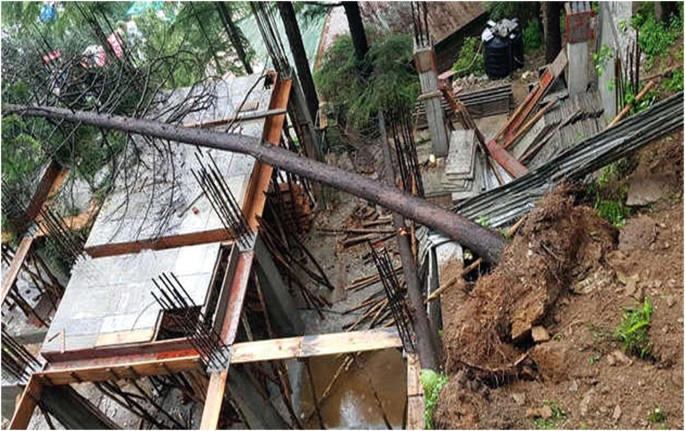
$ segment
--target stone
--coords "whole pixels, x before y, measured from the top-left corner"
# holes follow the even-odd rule
[[[466,371],[462,370],[459,370],[456,375],[456,379],[459,384],[463,386],[464,385],[466,384],[467,380],[467,376]]]
[[[670,308],[672,308],[675,303],[675,299],[671,296],[669,295],[665,298],[667,306]]]
[[[542,342],[549,341],[551,337],[547,330],[542,326],[534,326],[531,331],[532,333],[532,337],[534,342],[538,343]]]
[[[587,416],[589,407],[592,397],[593,393],[593,389],[590,389],[584,396],[580,403],[580,404],[579,408],[581,417],[583,417]]]
[[[663,180],[657,177],[652,177],[646,178],[637,176],[630,180],[626,204],[627,205],[632,207],[639,206],[645,206],[656,202],[665,196],[668,190],[667,183]]]
[[[619,350],[615,350],[609,355],[614,357],[616,363],[624,365],[631,365],[633,362],[626,354]]]
[[[578,391],[579,387],[577,380],[573,380],[569,387],[569,392],[570,392],[574,393]]]
[[[549,419],[553,416],[553,412],[550,406],[545,405],[539,410],[540,416],[541,417],[544,419]]]
[[[525,394],[517,393],[511,394],[514,401],[518,406],[522,406],[525,404],[526,400]]]

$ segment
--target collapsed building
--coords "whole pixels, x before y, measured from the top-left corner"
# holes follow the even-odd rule
[[[246,155],[174,142],[157,142],[140,155],[143,172],[116,185],[102,205],[86,239],[75,238],[67,231],[81,221],[48,214],[49,199],[66,174],[57,167],[47,167],[32,203],[31,221],[42,211],[42,221],[25,236],[16,252],[3,254],[8,268],[3,283],[3,298],[15,297],[21,276],[43,266],[31,252],[32,242],[42,234],[57,238],[72,253],[74,263],[67,283],[45,273],[43,291],[53,291],[54,315],[48,320],[39,307],[21,303],[22,311],[49,326],[38,355],[28,351],[3,332],[3,347],[11,352],[14,384],[25,386],[9,427],[26,429],[37,407],[69,428],[113,428],[118,425],[73,387],[91,383],[155,426],[211,429],[236,425],[254,428],[287,428],[301,426],[291,387],[296,366],[285,366],[283,360],[299,359],[310,377],[308,358],[391,349],[403,351],[404,424],[408,428],[423,428],[424,401],[418,374],[420,367],[398,272],[385,252],[372,248],[367,258],[375,263],[385,296],[362,315],[393,323],[382,329],[306,335],[298,303],[315,309],[328,307],[327,299],[300,283],[290,283],[296,265],[321,287],[334,288],[315,258],[293,259],[307,249],[298,245],[298,235],[309,230],[318,190],[305,178],[287,173]],[[415,27],[415,59],[422,87],[412,128],[405,119],[390,118],[386,140],[395,149],[404,188],[475,220],[486,219],[492,228],[515,227],[539,198],[566,177],[580,178],[679,127],[683,106],[676,96],[618,124],[619,118],[607,118],[600,93],[588,89],[587,65],[568,54],[593,36],[585,27],[551,65],[547,65],[524,101],[513,107],[511,86],[498,84],[482,89],[453,88],[439,78],[429,24],[418,15]],[[185,118],[182,125],[244,135],[302,154],[316,151],[297,78],[289,73],[280,56],[275,71],[214,82],[210,88],[174,90],[179,104],[193,91],[211,92],[213,101]],[[438,329],[441,325],[440,290],[451,281],[439,270],[445,262],[465,262],[463,247],[439,233],[417,225],[412,234],[428,317]],[[168,411],[181,411],[179,400],[192,401],[200,414],[180,413],[182,421]],[[152,413],[141,406],[127,385],[139,385],[137,394],[155,407]],[[587,2],[573,3],[566,15],[589,14]],[[430,138],[418,145],[411,136],[415,128]],[[432,156],[439,156],[433,166],[421,163]],[[315,395],[312,415],[320,412]],[[584,68],[586,76],[574,75]]]

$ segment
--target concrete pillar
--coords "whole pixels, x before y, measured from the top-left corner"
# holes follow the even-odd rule
[[[567,46],[568,69],[567,80],[569,94],[585,93],[590,82],[589,55],[588,42],[595,37],[591,25],[593,13],[589,2],[567,2],[565,5],[565,23]]]
[[[442,106],[442,98],[438,83],[438,77],[435,62],[435,56],[432,46],[420,47],[415,45],[414,50],[414,57],[416,69],[418,73],[422,93],[420,97],[424,104],[428,126],[431,137],[432,150],[434,155],[438,157],[446,157],[449,149],[449,135],[447,127],[447,121]]]
[[[258,236],[255,245],[255,255],[257,259],[257,265],[255,266],[266,305],[267,311],[273,328],[280,337],[295,336],[303,335],[304,330],[304,325],[300,317],[293,298],[288,291],[288,289],[279,272],[268,250]]]
[[[46,410],[67,429],[120,429],[120,427],[110,419],[88,400],[82,396],[74,389],[67,385],[62,386],[45,386],[42,391],[41,400]]]
[[[244,369],[235,365],[229,372],[229,381],[227,385],[229,389],[230,398],[234,404],[241,412],[244,419],[250,429],[289,429],[290,427],[278,413],[271,401],[265,398],[261,391],[257,390]]]

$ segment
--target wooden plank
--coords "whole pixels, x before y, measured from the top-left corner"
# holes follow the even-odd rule
[[[200,428],[202,430],[212,430],[217,429],[221,409],[223,402],[223,392],[224,394],[228,375],[228,370],[217,373],[212,373],[210,377],[206,400],[204,405]]]
[[[136,360],[129,362],[121,359],[114,364],[101,364],[93,366],[75,367],[60,369],[51,369],[33,374],[33,378],[39,379],[42,383],[52,385],[62,385],[80,382],[89,382],[110,381],[118,378],[122,379],[131,378],[136,379],[143,376],[160,375],[181,372],[196,369],[202,366],[199,356],[195,350],[183,352],[182,356],[161,358],[153,356],[146,360]]]
[[[48,199],[53,197],[59,189],[68,175],[69,171],[67,168],[62,168],[54,159],[48,166],[38,185],[37,189],[32,198],[27,208],[26,213],[29,221],[34,220],[42,208],[47,204],[49,204]]]
[[[395,328],[388,328],[364,331],[348,332],[309,336],[284,338],[233,344],[231,363],[240,363],[312,357],[317,356],[332,355],[402,347],[402,343]]]
[[[422,385],[420,381],[420,372],[421,368],[417,354],[407,354],[407,396],[423,396],[423,389]]]
[[[21,241],[8,270],[2,282],[2,303],[6,299],[7,295],[14,284],[16,280],[33,243],[34,239],[33,235],[27,234]]]
[[[42,386],[38,379],[33,376],[31,376],[18,402],[14,413],[8,428],[13,430],[18,429],[27,429],[34,410],[41,396]]]
[[[407,354],[407,429],[425,429],[425,418],[424,414],[425,408],[425,402],[422,384],[420,381],[420,372],[421,368],[417,354]]]
[[[158,250],[188,246],[213,242],[230,241],[231,239],[225,228],[219,228],[211,230],[163,237],[157,239],[118,243],[112,243],[86,247],[85,250],[91,257],[99,257],[138,253],[144,249]]]
[[[41,352],[41,355],[50,363],[51,367],[62,368],[72,366],[77,366],[87,364],[91,364],[97,361],[105,361],[110,360],[114,363],[122,358],[126,358],[145,357],[151,354],[161,354],[186,350],[192,348],[190,342],[185,338],[175,339],[133,344],[125,346],[107,346],[67,351],[63,353],[57,352]]]

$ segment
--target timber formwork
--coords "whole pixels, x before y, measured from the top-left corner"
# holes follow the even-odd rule
[[[105,341],[81,346],[77,343],[70,346],[54,340],[52,346],[44,352],[49,361],[42,370],[32,373],[19,400],[10,424],[9,429],[26,429],[46,386],[58,386],[89,382],[105,382],[204,370],[203,359],[188,338],[156,340],[151,331],[159,326],[159,322],[141,335],[140,331],[130,331],[106,337]],[[402,342],[395,329],[375,330],[313,336],[295,337],[236,343],[237,336],[253,265],[258,263],[255,249],[232,247],[229,267],[223,281],[227,293],[217,309],[218,320],[215,324],[221,343],[231,348],[231,364],[236,364],[358,352],[402,347]],[[185,248],[220,243],[225,246],[234,244],[235,240],[227,237],[225,229],[215,228],[208,231],[199,231],[167,237],[162,236],[142,241],[122,241],[116,244],[97,244],[86,248],[86,252],[99,259],[137,253],[165,252],[180,247]],[[242,201],[241,208],[251,232],[257,234],[273,172],[272,166],[255,160]],[[280,144],[285,121],[285,111],[291,95],[292,80],[276,77],[263,126],[262,137],[264,141],[276,146]],[[213,430],[218,427],[230,374],[229,366],[224,369],[209,370],[200,428]],[[413,418],[411,422],[416,427],[422,411],[413,408],[420,390],[415,359],[408,358],[410,369],[413,373],[412,405],[408,405],[408,416]],[[85,265],[93,268],[93,259]]]

